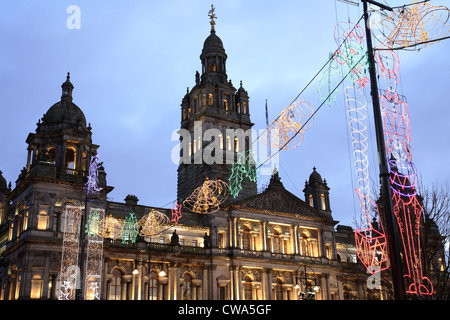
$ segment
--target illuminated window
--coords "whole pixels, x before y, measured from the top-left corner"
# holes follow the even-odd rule
[[[109,300],[121,300],[122,277],[122,272],[118,269],[114,269],[112,272],[113,277],[112,278],[110,285],[109,292]]]
[[[214,94],[210,93],[208,95],[208,105],[213,105],[213,95]]]
[[[244,231],[242,233],[242,249],[245,250],[251,250],[251,236],[250,231],[248,227],[245,227]]]
[[[301,240],[301,255],[305,256],[309,256],[310,254],[309,242],[308,237],[304,235]]]
[[[38,275],[34,275],[32,278],[31,283],[31,289],[30,298],[33,299],[40,299],[41,297],[43,285],[43,281],[42,276]]]
[[[275,296],[276,300],[283,300],[283,283],[281,279],[279,278],[277,278],[276,281],[275,292]]]
[[[243,110],[242,110],[245,115],[247,112],[247,106],[246,102],[242,102],[242,106]]]
[[[239,152],[239,141],[237,137],[236,138],[235,136],[234,141],[235,146],[234,144],[234,150],[235,152]]]
[[[219,139],[219,148],[223,150],[223,135],[221,134],[218,135]]]
[[[252,279],[248,276],[246,276],[244,280],[244,300],[252,300],[252,290],[253,288],[252,283]]]
[[[52,163],[55,164],[56,160],[56,149],[55,147],[51,147],[47,149],[48,153],[48,154],[52,160]]]
[[[225,234],[223,232],[219,232],[221,233],[218,233],[218,247],[222,249],[225,248]]]
[[[182,112],[182,120],[185,120],[186,118],[186,109],[183,109]]]
[[[28,225],[29,214],[28,210],[26,210],[24,216],[23,227],[23,231],[25,231],[27,229]]]
[[[49,219],[48,214],[45,210],[41,210],[38,215],[38,222],[37,229],[40,230],[46,230],[48,227],[48,223]]]
[[[189,119],[191,116],[191,108],[188,108],[188,113],[187,118]]]
[[[281,249],[281,243],[280,234],[279,232],[275,232],[273,238],[273,252],[276,253],[280,253]]]
[[[187,273],[186,273],[183,278],[184,278],[183,287],[183,300],[192,300],[192,277]]]
[[[202,104],[203,106],[206,105],[206,94],[202,94]]]
[[[228,111],[228,100],[224,99],[223,102],[224,109]]]
[[[85,171],[87,170],[87,156],[86,152],[83,152],[82,155],[82,170]]]
[[[150,275],[150,279],[149,284],[150,286],[149,290],[150,294],[149,300],[157,300],[158,293],[158,289],[157,287],[158,285],[157,276],[156,272],[152,271]]]
[[[65,167],[68,169],[77,169],[75,164],[76,162],[76,149],[72,147],[68,147],[66,150]],[[67,170],[67,173],[70,174],[74,174],[74,171],[72,170]]]
[[[320,197],[321,202],[321,206],[322,210],[326,210],[326,205],[325,198],[324,194],[321,194]]]
[[[10,224],[8,236],[8,240],[11,241],[12,239],[13,234],[14,224],[12,221]]]
[[[230,151],[231,151],[231,137],[229,136],[227,136],[227,150]]]
[[[313,196],[311,195],[309,195],[309,204],[312,208],[313,206]]]
[[[331,245],[326,245],[326,257],[329,259],[331,259],[332,252],[332,248]]]

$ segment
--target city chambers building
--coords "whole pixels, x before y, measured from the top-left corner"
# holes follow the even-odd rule
[[[140,219],[154,209],[172,218],[172,210],[139,203],[136,195],[128,195],[123,202],[110,202],[106,196],[114,189],[107,183],[105,165],[100,164],[97,170],[99,192],[91,195],[86,192],[90,164],[99,147],[92,140],[92,130],[81,109],[73,101],[73,85],[68,74],[63,84],[61,100],[49,108],[26,139],[28,154],[24,161],[25,165],[13,187],[0,175],[0,300],[34,299],[55,299],[150,300],[288,300],[307,299],[330,300],[359,299],[385,299],[387,294],[382,290],[367,288],[368,275],[357,261],[352,228],[340,225],[333,219],[329,197],[330,187],[314,167],[304,186],[304,200],[285,189],[279,175],[275,170],[266,188],[258,193],[256,181],[244,179],[238,198],[229,197],[217,211],[207,214],[193,212],[182,205],[179,218],[149,237],[128,233],[126,237],[110,232],[96,240],[94,258],[88,258],[94,247],[87,232],[88,213],[102,212],[103,217],[122,222]],[[223,135],[219,145],[226,155],[235,157],[239,150],[229,145],[235,139],[226,135],[227,129],[252,129],[249,95],[241,83],[236,89],[226,75],[227,53],[212,23],[211,32],[204,42],[200,57],[201,73],[196,73],[194,86],[181,99],[180,128],[192,133],[187,156],[193,158],[206,144],[194,135],[195,122],[201,122],[203,130],[218,129]],[[178,198],[181,204],[207,179],[229,181],[232,164],[180,163],[178,170]],[[75,238],[66,237],[75,212],[79,212],[81,229]],[[76,284],[70,287],[64,275],[71,268],[64,268],[69,258]],[[248,141],[243,148],[249,149]]]

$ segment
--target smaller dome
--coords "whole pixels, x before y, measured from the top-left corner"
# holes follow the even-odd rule
[[[202,54],[208,53],[211,52],[219,52],[225,54],[225,49],[224,49],[222,40],[216,35],[215,31],[212,30],[210,34],[205,40],[204,42]]]
[[[309,178],[309,184],[322,184],[323,182],[321,175],[317,172],[315,167],[314,167],[312,172]]]
[[[72,94],[73,86],[70,80],[70,74],[68,73],[66,81],[62,85],[62,96],[60,101],[51,106],[43,118],[43,126],[48,125],[52,127],[56,125],[62,124],[66,124],[67,127],[77,127],[80,125],[84,128],[86,128],[86,119],[84,114],[80,108],[72,101]]]
[[[54,104],[46,113],[43,118],[43,125],[53,125],[60,124],[64,123],[70,126],[78,126],[79,124],[86,128],[86,119],[84,114],[81,109],[70,100],[62,100]]]

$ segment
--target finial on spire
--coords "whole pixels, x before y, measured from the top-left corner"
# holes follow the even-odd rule
[[[209,15],[211,22],[210,20],[211,28],[211,32],[215,32],[215,27],[214,27],[216,23],[215,20],[216,19],[217,19],[216,15],[214,13],[215,9],[212,3],[211,5],[211,9],[208,13],[208,17]]]

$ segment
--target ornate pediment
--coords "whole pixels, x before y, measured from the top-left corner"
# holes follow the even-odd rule
[[[281,214],[318,219],[332,220],[331,216],[321,212],[316,209],[311,207],[298,197],[286,190],[278,178],[272,181],[264,192],[232,203],[230,204],[230,208],[256,210],[261,212]]]

